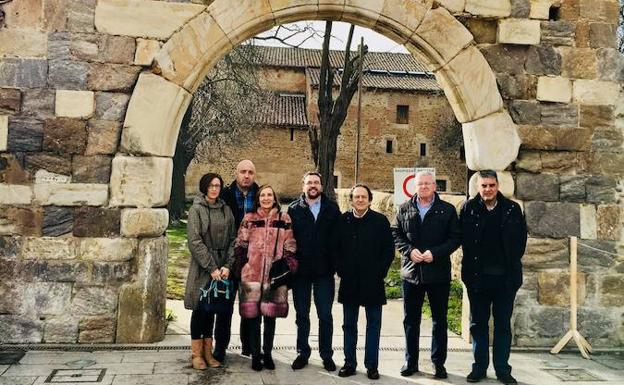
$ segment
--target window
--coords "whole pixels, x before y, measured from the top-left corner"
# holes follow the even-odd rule
[[[439,191],[443,192],[447,191],[447,181],[443,179],[436,179],[436,187],[437,191]]]
[[[294,141],[295,134],[294,136],[295,129],[294,128],[290,128],[290,140],[291,142]]]
[[[557,6],[551,6],[549,9],[549,21],[558,21],[560,18],[560,8]]]
[[[397,105],[396,114],[396,123],[401,124],[408,124],[409,122],[409,106],[407,105]]]
[[[427,156],[427,147],[426,143],[420,143],[420,156],[423,157]]]
[[[386,139],[385,151],[388,155],[389,154],[393,153],[393,140],[391,139]]]

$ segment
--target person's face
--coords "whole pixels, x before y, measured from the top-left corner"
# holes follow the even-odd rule
[[[314,199],[318,198],[323,190],[322,189],[321,179],[316,175],[309,175],[304,179],[303,184],[303,192],[308,199]]]
[[[416,179],[416,192],[418,196],[422,199],[428,200],[432,198],[436,190],[436,186],[435,181],[431,175],[418,175]]]
[[[495,200],[497,195],[498,189],[498,181],[494,178],[482,178],[478,177],[478,190],[481,197],[483,201],[487,203]]]
[[[255,177],[255,168],[251,162],[241,162],[238,166],[236,170],[236,182],[239,187],[246,189],[250,187],[254,183]]]
[[[267,188],[262,189],[259,194],[259,199],[260,207],[265,210],[269,210],[273,207],[275,202],[275,198],[273,190],[271,188],[267,187]]]
[[[216,200],[219,196],[222,187],[221,184],[220,180],[217,178],[213,178],[210,182],[209,186],[208,184],[207,195],[208,199],[212,200]]]
[[[353,190],[352,199],[352,205],[353,209],[360,213],[366,211],[370,205],[368,193],[366,189],[362,187],[357,187]]]

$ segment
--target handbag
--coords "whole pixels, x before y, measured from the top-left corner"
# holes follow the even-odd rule
[[[270,269],[269,274],[270,285],[271,289],[275,289],[280,286],[289,285],[292,280],[292,273],[289,265],[286,258],[282,257],[281,259],[275,260],[272,264]],[[279,237],[279,227],[278,227],[274,249],[273,257],[275,257],[277,249],[277,245]],[[281,212],[279,215],[279,219],[281,222]]]
[[[207,313],[209,312],[217,314],[231,314],[233,311],[233,301],[234,299],[233,284],[229,279],[219,280],[221,281],[212,280],[207,284],[205,288],[200,288],[200,296],[199,305],[202,310]]]

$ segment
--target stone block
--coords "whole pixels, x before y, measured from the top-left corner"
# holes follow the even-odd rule
[[[93,207],[81,207],[76,209],[75,216],[75,221],[73,234],[77,237],[90,237],[94,238],[101,237],[117,237],[120,232],[120,211],[117,209],[113,209]]]
[[[6,153],[0,155],[0,183],[9,184],[16,184],[25,185],[31,183],[31,175],[29,172],[25,171],[23,166],[24,160],[23,154],[14,154]]]
[[[542,165],[540,156],[540,152],[528,151],[524,151],[521,149],[515,163],[515,169],[518,171],[525,171],[535,173],[539,173],[542,169]]]
[[[597,74],[597,62],[596,51],[592,49],[579,48],[561,47],[559,50],[562,60],[562,70],[561,72],[564,77],[579,79],[594,79]]]
[[[78,343],[113,343],[115,335],[115,318],[104,316],[91,316],[82,318],[79,323],[79,330]]]
[[[22,115],[40,119],[50,118],[54,117],[55,97],[55,91],[48,89],[28,89],[23,91],[22,112]]]
[[[624,82],[624,57],[617,49],[597,49],[598,71],[598,78],[605,81]]]
[[[559,190],[560,186],[559,181],[559,176],[554,174],[548,174],[544,173],[540,174],[518,173],[516,176],[516,192],[515,196],[519,199],[524,200],[557,201],[559,200]]]
[[[512,8],[510,0],[502,0],[494,2],[487,0],[466,0],[465,11],[474,15],[485,17],[507,17],[511,15]]]
[[[540,21],[538,20],[514,19],[511,18],[499,20],[497,39],[498,43],[506,44],[529,45],[536,45],[540,43],[541,30]]]
[[[36,171],[34,181],[36,184],[59,183],[57,184],[71,183],[72,178],[70,175],[66,175],[49,172],[46,170],[41,169]]]
[[[112,286],[118,287],[125,283],[131,281],[134,273],[133,264],[131,260],[126,262],[94,262],[88,278],[88,282],[93,285]]]
[[[524,64],[527,58],[528,47],[513,45],[509,45],[493,44],[479,47],[493,71],[497,73],[503,73],[513,75],[521,75],[525,73]]]
[[[71,312],[75,315],[110,315],[114,314],[117,308],[118,300],[118,294],[116,289],[112,288],[88,286],[78,287],[74,289],[74,294],[71,301]]]
[[[83,34],[75,34],[67,32],[53,32],[48,35],[48,60],[60,60],[93,61],[97,60],[98,50],[97,41],[97,37],[93,35]]]
[[[554,47],[547,45],[540,45],[538,46],[531,46],[528,48],[525,67],[527,73],[535,75],[562,75],[562,58],[559,52]]]
[[[618,13],[619,15],[619,6],[618,1],[610,0],[579,0],[579,16],[584,19],[595,21],[607,22],[608,23],[617,24],[619,20]]]
[[[44,336],[43,341],[46,343],[75,343],[78,339],[78,320],[68,315],[59,316],[46,319],[44,326]]]
[[[136,48],[136,42],[135,38],[126,36],[115,36],[103,34],[99,36],[99,44],[98,42],[99,49],[98,60],[102,62],[108,63],[129,64],[133,64]]]
[[[555,307],[549,307],[543,306],[529,312],[528,316],[532,332],[541,337],[553,337],[560,338],[567,328],[569,320],[569,311],[567,308]]]
[[[513,177],[510,172],[504,171],[498,171],[497,174],[499,186],[499,191],[504,195],[508,197],[514,196],[515,189],[515,185]],[[478,174],[476,173],[471,176],[468,184],[469,186],[469,196],[472,197],[477,196],[479,187],[478,182]]]
[[[138,82],[128,106],[121,141],[122,148],[129,153],[154,155],[159,156],[173,156],[175,149],[179,127],[191,97],[187,91],[159,76],[145,73],[140,75]]]
[[[561,272],[540,272],[538,275],[538,301],[541,305],[550,306],[569,306],[570,302],[570,274]],[[582,273],[577,273],[577,293],[578,305],[581,306],[585,303],[586,297],[586,274]]]
[[[85,156],[77,155],[73,157],[72,164],[72,170],[73,182],[78,183],[98,183],[105,184],[109,182],[111,171],[111,165],[112,157],[103,155]]]
[[[452,13],[459,13],[464,11],[465,4],[465,0],[437,0],[438,3]]]
[[[624,136],[620,130],[611,128],[596,128],[593,135],[592,140],[592,148],[597,151],[620,152],[623,147],[624,141]]]
[[[565,103],[570,103],[572,96],[572,82],[568,79],[560,77],[539,77],[537,85],[537,99],[541,101]]]
[[[532,124],[536,125],[541,123],[541,104],[537,102],[533,101],[525,100],[512,100],[509,104],[509,112],[515,124]]]
[[[589,28],[589,44],[591,48],[617,48],[617,24],[599,23],[590,23]]]
[[[89,33],[94,31],[94,16],[96,0],[85,0],[83,1],[74,1],[69,4],[67,16],[67,23],[66,25],[68,30],[74,32],[85,32]]]
[[[77,118],[88,118],[92,116],[95,108],[94,97],[94,93],[91,91],[82,91],[60,90],[56,90],[55,107],[55,114],[60,117]]]
[[[6,259],[15,259],[19,254],[22,246],[22,238],[18,236],[0,236],[0,258],[3,258],[3,263],[6,262]]]
[[[580,205],[571,203],[562,203],[534,201],[525,202],[525,215],[530,236],[542,236],[556,238],[566,238],[570,236],[580,236]]]
[[[48,74],[48,62],[44,59],[22,59],[6,58],[0,61],[0,87],[25,88],[41,88],[46,86]]]
[[[31,155],[27,155],[25,159],[25,169],[36,175],[39,171],[46,171],[52,174],[68,176],[71,174],[71,161],[69,157],[47,153],[36,153]],[[72,179],[70,178],[66,180],[59,180],[58,177],[52,179],[56,182],[67,183]],[[45,180],[52,182],[51,178],[48,178],[42,174],[43,178],[40,177],[39,183]]]
[[[119,121],[123,121],[130,96],[122,93],[116,93],[100,92],[96,94],[96,112],[95,117],[100,120]]]
[[[8,128],[7,147],[9,152],[36,152],[41,151],[43,139],[44,125],[41,121],[35,119],[25,118],[19,118],[9,117]]]
[[[8,88],[0,88],[0,114],[11,114],[19,112],[21,107],[22,97],[20,89]]]
[[[138,240],[129,238],[81,238],[79,245],[78,258],[83,260],[105,262],[103,261],[121,262],[130,260],[134,257],[138,244]]]
[[[541,120],[541,125],[568,128],[576,128],[579,124],[579,107],[573,104],[553,103],[544,103],[540,106]]]
[[[576,24],[569,22],[559,20],[561,21],[541,21],[541,44],[557,46],[573,46],[575,41]]]
[[[372,29],[383,34],[387,37],[396,41],[406,41],[416,28],[420,26],[427,18],[432,16],[437,11],[432,8],[432,2],[428,1],[420,1],[416,2],[401,0],[397,2],[384,2],[381,10],[377,2],[367,2],[355,1],[352,5],[365,7],[367,12],[372,12],[379,15],[372,18],[376,18],[376,22]],[[295,20],[300,20],[301,7],[295,12],[293,12],[284,5],[293,4],[293,0],[282,0],[282,2],[286,4],[277,6],[285,8],[281,10],[276,9],[276,3],[281,0],[271,0],[269,2],[275,15],[275,25],[281,25],[288,16],[293,20],[292,16],[295,16]],[[309,4],[311,17],[316,18],[316,13],[318,9],[313,4]],[[352,2],[347,0],[345,9],[346,19],[350,18],[349,12]],[[438,7],[443,13],[450,16],[450,12],[445,8]],[[455,19],[453,22],[459,25]],[[460,39],[459,34],[455,38]]]
[[[108,200],[108,184],[93,184],[72,183],[68,184],[34,184],[35,200],[42,205],[75,206],[102,206],[106,204]]]
[[[622,224],[624,220],[620,206],[616,204],[612,204],[608,205],[599,205],[596,212],[597,232],[598,239],[603,240],[610,240],[614,241],[619,240],[622,233]]]
[[[95,120],[91,119],[87,125],[87,145],[85,151],[85,155],[113,154],[117,151],[117,147],[121,136],[121,123],[114,121]]]
[[[589,48],[589,23],[586,21],[580,21],[580,20],[576,22],[575,37],[575,46],[578,48]]]
[[[585,176],[571,175],[560,175],[560,188],[559,197],[561,201],[568,202],[584,202],[586,197],[585,183],[587,178]]]
[[[596,105],[614,105],[619,95],[620,89],[620,85],[617,83],[594,80],[575,80],[573,84],[573,95],[574,101],[581,104]]]
[[[511,0],[511,11],[510,18],[528,18],[530,13],[531,7],[530,0]]]
[[[163,206],[167,204],[170,195],[172,171],[173,166],[171,158],[145,157],[132,157],[118,156],[113,159],[110,187],[111,185],[111,206],[125,206],[146,207]]]
[[[43,211],[42,235],[51,237],[58,236],[70,233],[73,231],[74,214],[74,209],[72,208],[52,206],[46,206]]]
[[[23,28],[31,28],[38,29],[42,27],[43,16],[42,0],[24,0],[17,2],[7,2],[3,4],[4,22],[5,27],[14,28],[18,27]]]
[[[27,205],[31,203],[33,196],[33,191],[31,186],[13,185],[1,183],[0,186],[0,204],[5,205]]]
[[[135,84],[142,67],[119,64],[113,64],[91,63],[87,83],[89,89],[100,91],[117,91],[126,92],[131,90]]]
[[[136,41],[136,50],[134,60],[134,65],[147,66],[151,66],[155,56],[157,55],[161,48],[159,40],[154,40],[138,38]]]
[[[559,0],[530,0],[530,12],[529,17],[533,19],[540,19],[547,20],[549,19],[550,11],[551,6],[555,5],[559,5]]]
[[[163,339],[165,330],[165,309],[167,250],[167,241],[165,237],[140,240],[137,258],[137,278],[135,283],[123,286],[119,296],[120,305],[118,309],[116,343],[136,342],[155,342]]]
[[[480,44],[491,44],[496,43],[496,34],[498,26],[496,20],[486,19],[482,19],[474,17],[456,16],[457,20],[461,22],[469,31],[473,36],[475,43]]]
[[[580,210],[580,222],[581,239],[596,239],[597,237],[596,207],[593,205],[581,205]]]
[[[82,154],[86,146],[86,126],[85,122],[78,119],[70,118],[58,118],[54,119],[46,119],[43,134],[43,150],[53,152],[64,155],[71,154]]]
[[[206,6],[195,4],[185,4],[174,2],[164,2],[140,0],[136,1],[126,0],[104,0],[98,2],[95,12],[95,26],[99,32],[114,35],[119,35],[154,38],[160,40],[166,40],[177,30],[204,10]]]
[[[522,259],[523,266],[527,269],[532,270],[538,270],[554,268],[564,268],[568,266],[569,262],[569,241],[565,239],[535,238],[529,237],[527,241],[526,251]]]
[[[612,126],[614,121],[614,106],[610,105],[605,106],[603,105],[580,105],[580,121],[579,123],[581,127],[588,127],[592,128],[602,126]]]
[[[616,242],[587,239],[581,239],[578,248],[578,258],[579,270],[586,272],[595,272],[603,275],[606,269],[612,269],[616,262],[611,254],[617,254],[617,249]]]
[[[0,233],[9,234],[16,234],[28,236],[41,236],[42,232],[42,218],[43,216],[41,208],[11,207],[3,209],[0,213],[0,223],[3,223],[0,229]]]
[[[476,121],[462,124],[462,129],[464,141],[466,148],[466,162],[469,168],[473,170],[482,170],[486,169],[503,170],[512,162],[517,158],[518,150],[520,146],[520,139],[516,131],[516,127],[511,118],[506,112],[500,112],[485,117]]]
[[[162,235],[165,231],[168,225],[169,216],[167,209],[161,208],[163,209],[123,209],[121,212],[121,235],[127,237],[157,237]]]
[[[507,100],[522,99],[535,99],[537,90],[537,77],[530,75],[519,74],[515,75],[511,75],[504,73],[497,73],[497,82],[502,98]]]
[[[4,343],[38,343],[42,342],[43,336],[43,322],[28,315],[0,315],[0,322],[3,326],[0,330],[0,340]]]
[[[8,116],[0,115],[0,152],[7,151],[8,145]]]
[[[611,275],[603,277],[601,285],[601,304],[608,306],[624,306],[624,296],[621,295],[624,291],[624,278],[620,275]]]
[[[25,237],[23,240],[23,244],[21,257],[24,259],[31,259],[62,260],[75,259],[77,251],[76,243],[74,238],[39,237]]]
[[[48,84],[52,87],[57,89],[76,90],[84,90],[87,86],[87,78],[89,71],[89,63],[81,61],[59,60],[51,60],[49,63],[49,71]]]
[[[40,31],[32,29],[16,29],[4,28],[0,30],[0,56],[3,57],[34,58],[43,58],[46,56],[47,48],[47,38],[46,34]]]
[[[595,174],[599,174],[615,176],[624,176],[624,170],[621,165],[624,164],[624,154],[619,153],[603,152],[595,152],[592,154],[591,165],[591,172]]]
[[[589,149],[591,145],[591,130],[582,128],[537,127],[529,126],[518,126],[518,130],[522,143],[523,149],[548,150],[575,151],[585,151]],[[567,168],[573,168],[578,167],[578,165],[567,165]]]

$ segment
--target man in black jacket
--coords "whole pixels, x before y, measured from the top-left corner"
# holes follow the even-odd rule
[[[332,344],[333,328],[332,307],[335,291],[334,268],[329,249],[330,237],[333,231],[336,220],[340,214],[337,204],[328,198],[323,192],[320,173],[315,172],[307,172],[303,178],[303,193],[299,199],[291,203],[288,209],[288,213],[292,220],[294,234],[297,244],[298,271],[293,282],[293,297],[296,313],[297,335],[297,349],[298,355],[291,366],[294,371],[306,367],[311,353],[311,349],[308,342],[310,330],[310,306],[313,292],[315,306],[319,319],[319,351],[325,370],[334,371],[336,367],[332,357],[333,353]]]
[[[431,308],[433,329],[432,333],[431,356],[435,371],[434,376],[438,378],[447,378],[447,373],[444,366],[447,355],[447,315],[451,276],[450,254],[459,247],[460,241],[459,224],[454,206],[440,198],[436,192],[436,186],[433,174],[426,172],[418,172],[415,176],[416,194],[399,208],[394,229],[394,242],[401,255],[402,266],[401,270],[404,310],[404,328],[406,340],[405,364],[401,369],[401,376],[409,376],[418,371],[418,361],[420,326],[423,302],[426,293]]]
[[[494,320],[493,363],[497,378],[505,384],[517,384],[511,373],[511,367],[508,363],[511,344],[511,327],[510,322],[516,293],[522,283],[522,268],[521,259],[525,250],[527,239],[527,231],[524,217],[518,204],[503,196],[498,190],[497,172],[490,170],[478,172],[478,196],[466,202],[460,211],[460,223],[462,234],[463,259],[462,264],[462,279],[467,289],[471,311],[471,323],[470,328],[473,344],[474,361],[471,372],[467,377],[467,382],[477,382],[486,377],[489,360],[488,342],[489,334],[488,324],[491,308]]]

